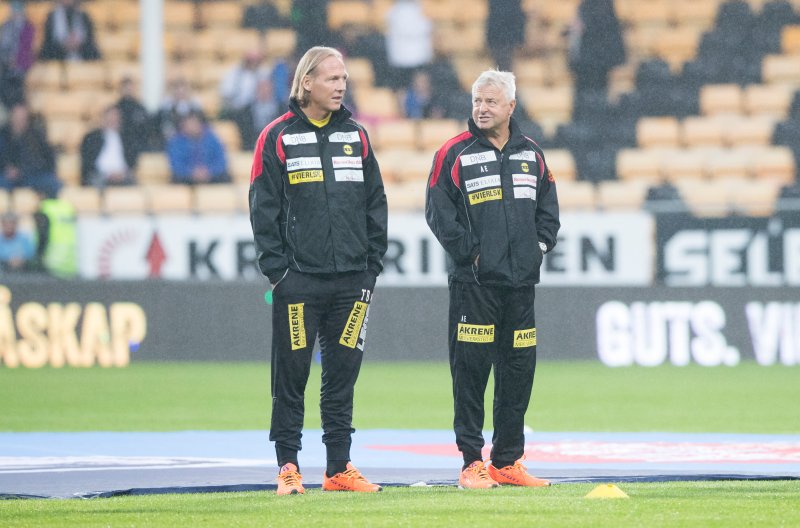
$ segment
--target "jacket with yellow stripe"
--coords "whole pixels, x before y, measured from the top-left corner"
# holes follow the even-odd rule
[[[522,134],[513,117],[510,123],[510,138],[501,151],[491,143],[470,118],[468,130],[446,142],[436,153],[428,182],[426,201],[426,219],[431,229],[449,256],[450,280],[500,286],[526,286],[538,283],[543,254],[555,247],[560,226],[558,201],[555,182],[547,166],[542,149],[531,139]]]
[[[376,277],[382,269],[382,260],[387,248],[387,204],[379,167],[364,128],[351,119],[351,113],[343,106],[331,115],[329,122],[321,128],[312,124],[295,101],[291,101],[290,110],[265,127],[256,142],[249,193],[250,217],[260,271],[273,283],[279,282],[288,269],[310,273],[334,273],[370,270]]]

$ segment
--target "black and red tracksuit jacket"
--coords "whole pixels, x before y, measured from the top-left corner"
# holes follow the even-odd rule
[[[497,149],[483,134],[470,118],[468,130],[446,142],[436,153],[428,181],[426,201],[426,219],[431,229],[450,257],[450,276],[452,280],[498,286],[526,286],[538,283],[543,254],[555,246],[560,225],[559,210],[555,181],[547,166],[542,149],[531,139],[524,136],[512,117],[510,125],[510,138],[502,150]],[[480,255],[477,267],[474,261]]]
[[[382,270],[382,260],[387,248],[387,203],[379,167],[364,128],[351,119],[351,112],[344,107],[333,113],[328,124],[320,128],[311,123],[296,102],[292,100],[289,111],[265,127],[256,143],[249,193],[250,217],[260,270],[273,283],[279,282],[288,269],[309,273],[333,273],[370,270],[376,277]]]

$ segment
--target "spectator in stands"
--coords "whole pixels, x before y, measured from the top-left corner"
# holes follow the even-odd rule
[[[35,255],[35,251],[34,244],[30,236],[18,230],[18,216],[12,212],[7,212],[1,217],[2,233],[0,236],[0,264],[2,271],[7,273],[18,272],[27,270]]]
[[[254,29],[264,32],[271,28],[280,28],[289,26],[289,22],[280,12],[274,4],[272,0],[261,0],[246,6],[241,24],[241,28]]]
[[[393,70],[390,81],[390,86],[397,89],[401,89],[410,85],[413,72],[417,69],[430,63],[433,58],[433,25],[424,12],[419,0],[396,0],[387,13],[386,18],[387,27],[386,34],[387,56],[389,64]]]
[[[48,142],[43,127],[37,126],[33,123],[27,106],[23,103],[18,103],[11,108],[9,122],[0,131],[0,187],[9,190],[20,187],[28,187],[53,192],[57,191],[61,185],[56,176],[55,165],[55,153],[52,147]]]
[[[569,65],[574,75],[576,98],[577,105],[585,94],[601,93],[607,95],[608,85],[608,74],[614,67],[625,63],[625,51],[620,24],[616,15],[613,0],[581,0],[576,16],[567,32],[568,40]]]
[[[252,149],[259,134],[267,125],[280,115],[283,106],[274,95],[273,84],[270,78],[263,78],[258,81],[255,100],[245,109],[237,123],[239,127],[243,148]]]
[[[102,121],[102,126],[87,133],[83,139],[80,149],[81,161],[81,183],[86,186],[93,185],[101,188],[116,185],[129,185],[134,183],[134,172],[139,152],[131,144],[126,141],[127,137],[121,133],[121,112],[117,106],[110,106],[103,112]]]
[[[498,69],[505,71],[511,71],[514,54],[515,50],[525,43],[525,30],[526,16],[521,6],[520,0],[489,0],[488,16],[486,20],[486,42],[495,64]]]
[[[35,33],[35,28],[26,15],[24,4],[18,0],[11,2],[11,14],[9,18],[0,28],[0,87],[0,97],[3,103],[9,106],[24,99],[24,83],[26,74],[35,61],[35,54],[33,48]]]
[[[158,140],[154,138],[155,134],[153,123],[151,116],[136,96],[136,88],[133,78],[125,77],[120,81],[120,97],[115,105],[120,110],[121,122],[120,131],[124,141],[138,152],[142,152],[147,150],[158,149]]]
[[[224,148],[221,142],[207,124],[202,114],[197,112],[191,112],[181,118],[179,132],[171,138],[167,146],[167,152],[172,171],[172,179],[173,183],[197,184],[202,183],[221,183],[230,181],[227,169],[227,163]]]
[[[444,118],[446,109],[436,103],[431,87],[431,81],[429,73],[424,70],[420,70],[414,73],[412,84],[406,91],[403,102],[403,106],[406,117],[414,119],[429,118]]]
[[[316,45],[329,44],[331,39],[331,33],[328,26],[327,13],[327,1],[321,2],[318,0],[293,0],[291,9],[290,18],[292,27],[296,30],[297,37],[296,50],[308,49]]]
[[[78,274],[77,237],[77,220],[75,208],[67,201],[58,197],[58,191],[39,189],[38,194],[40,199],[38,209],[34,216],[37,232],[36,268],[52,276],[65,279],[75,278]]]
[[[44,60],[100,60],[100,53],[95,40],[94,24],[88,14],[79,7],[80,0],[57,0],[54,9],[49,13],[45,23],[44,40],[40,53],[40,58]]]
[[[256,98],[257,85],[261,79],[269,76],[269,69],[262,65],[262,54],[258,49],[246,51],[241,61],[225,74],[220,84],[220,93],[222,100],[222,107],[219,118],[238,120],[242,114]]]
[[[202,114],[203,110],[200,102],[193,94],[190,86],[187,80],[181,76],[172,81],[170,85],[170,93],[163,101],[158,115],[158,119],[162,142],[167,143],[177,133],[181,119],[185,116],[191,113],[198,113]]]

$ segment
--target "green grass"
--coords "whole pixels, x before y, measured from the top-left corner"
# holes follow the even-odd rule
[[[800,433],[800,420],[796,404],[800,399],[800,370],[784,366],[761,367],[749,362],[733,368],[674,367],[609,369],[597,363],[542,362],[538,367],[534,393],[526,422],[537,431],[650,431],[764,433]],[[0,431],[99,431],[242,430],[266,429],[269,415],[269,367],[265,364],[183,363],[169,364],[135,364],[123,369],[0,369],[0,401],[4,402],[0,419]],[[356,387],[355,422],[356,428],[450,429],[452,421],[452,400],[448,366],[443,363],[366,363]],[[305,427],[319,428],[319,367],[314,365],[307,390]],[[487,393],[487,429],[491,428],[491,386]]]
[[[377,495],[337,494],[311,490],[304,496],[280,497],[266,492],[145,496],[83,501],[0,501],[0,517],[4,526],[23,527],[33,526],[86,527],[106,526],[155,527],[193,526],[246,527],[328,527],[355,526],[364,527],[529,526],[564,527],[730,527],[734,526],[787,527],[800,526],[800,482],[681,482],[654,484],[622,484],[631,499],[593,500],[582,498],[595,486],[588,484],[560,485],[545,489],[502,488],[498,490],[464,491],[453,488],[389,488]]]

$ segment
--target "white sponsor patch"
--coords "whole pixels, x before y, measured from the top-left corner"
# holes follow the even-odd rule
[[[462,167],[470,166],[475,164],[492,162],[497,160],[496,153],[495,151],[486,151],[482,152],[460,156]]]
[[[536,161],[536,153],[530,150],[526,150],[509,156],[508,160],[519,160],[532,161]]]
[[[285,145],[290,145],[309,144],[317,142],[316,133],[314,132],[307,132],[309,133],[293,134],[288,134],[283,136],[283,141]]]
[[[342,143],[353,143],[360,142],[359,132],[335,132],[329,136],[329,142]]]
[[[501,185],[501,180],[499,175],[491,175],[464,181],[467,192],[471,192],[477,190],[489,187],[496,187]]]
[[[355,168],[359,169],[362,168],[362,159],[359,157],[354,157],[342,156],[340,157],[332,157],[332,162],[334,169],[345,168]]]
[[[290,172],[299,170],[314,169],[322,169],[321,160],[319,157],[303,157],[301,158],[296,158],[288,159],[286,162],[287,171]]]
[[[364,182],[363,173],[361,170],[335,170],[334,173],[336,181],[349,182]]]
[[[514,197],[517,199],[527,199],[536,200],[536,190],[530,187],[524,186],[520,187],[514,186]]]
[[[533,187],[537,187],[537,177],[527,174],[512,174],[513,182],[514,185],[525,185]]]

